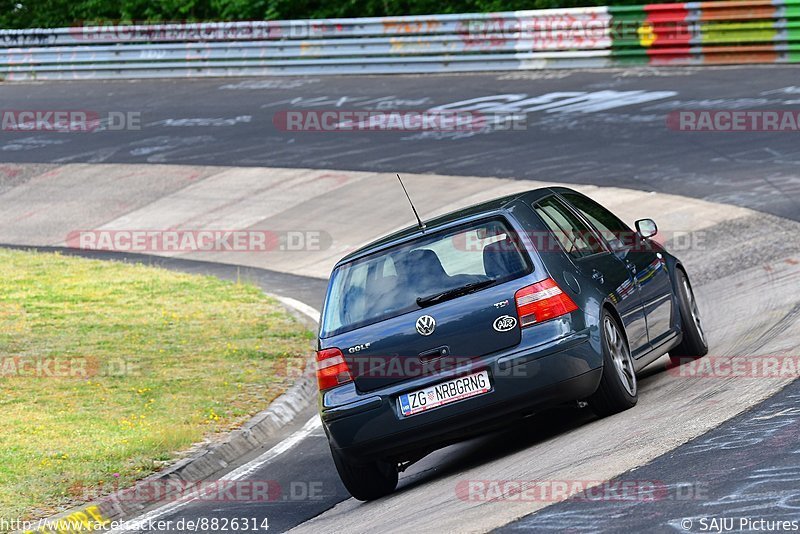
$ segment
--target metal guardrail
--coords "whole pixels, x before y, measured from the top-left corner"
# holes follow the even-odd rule
[[[500,13],[342,19],[81,27],[0,31],[0,77],[6,80],[284,75],[416,73],[597,67],[637,64],[653,65],[797,62],[800,58],[800,0],[745,0],[504,12]]]
[[[640,25],[636,33],[628,32],[613,41],[612,58],[615,63],[663,65],[763,63],[793,63],[799,60],[797,52],[800,48],[800,0],[744,0],[740,1],[695,2],[672,4],[652,4],[641,6],[611,7],[609,11],[615,23],[628,28]]]

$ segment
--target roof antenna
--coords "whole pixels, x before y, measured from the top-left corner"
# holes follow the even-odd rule
[[[420,218],[402,181],[399,174],[396,175],[411,206],[413,212],[417,220],[420,230],[424,233],[426,226],[424,222]]]

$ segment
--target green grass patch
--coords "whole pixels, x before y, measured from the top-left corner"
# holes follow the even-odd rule
[[[0,517],[27,519],[42,517],[119,485],[125,486],[153,472],[199,441],[237,426],[262,409],[291,383],[311,350],[312,334],[253,285],[227,282],[211,277],[182,274],[145,266],[74,258],[53,254],[0,250]]]

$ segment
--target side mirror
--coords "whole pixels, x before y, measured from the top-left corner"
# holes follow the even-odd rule
[[[641,237],[646,239],[650,238],[654,236],[658,233],[658,229],[656,223],[651,219],[642,219],[636,221],[635,224],[637,232]]]

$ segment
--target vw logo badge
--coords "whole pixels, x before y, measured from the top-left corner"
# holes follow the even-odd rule
[[[430,335],[434,332],[436,324],[435,319],[431,316],[425,315],[418,318],[416,322],[416,329],[418,333],[424,336]]]

